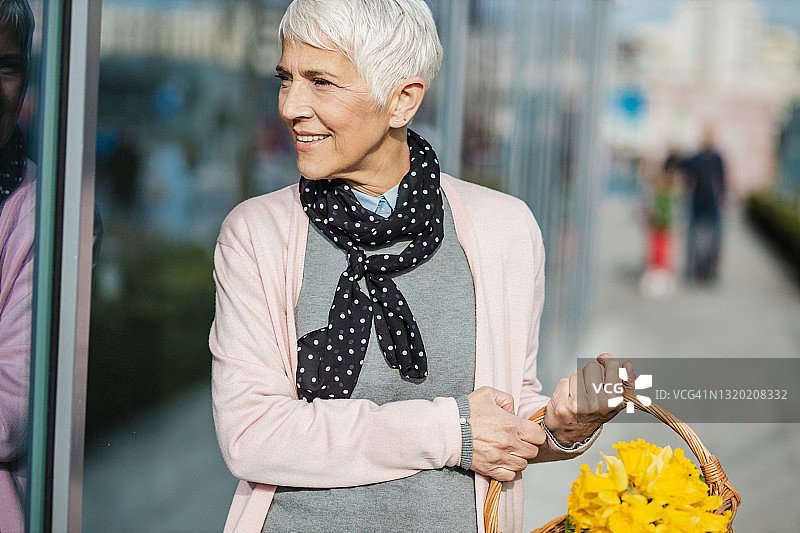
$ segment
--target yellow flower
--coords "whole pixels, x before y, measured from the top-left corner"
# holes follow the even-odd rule
[[[628,477],[624,463],[616,457],[611,457],[601,453],[605,460],[608,466],[608,477],[612,482],[617,491],[624,491],[628,485]],[[598,465],[599,470],[600,465]]]
[[[614,445],[619,458],[628,468],[630,484],[644,491],[649,491],[655,479],[659,476],[667,458],[673,454],[670,447],[661,448],[640,439],[629,443],[621,442]]]
[[[726,532],[730,514],[716,515],[711,512],[721,506],[721,497],[708,495],[708,486],[701,480],[699,471],[680,449],[673,450],[669,447],[659,448],[640,439],[629,443],[617,443],[614,447],[618,453],[616,457],[604,456],[606,472],[601,461],[593,474],[587,465],[582,465],[581,473],[574,483],[568,501],[569,514],[577,532],[588,531],[595,533],[637,533]]]

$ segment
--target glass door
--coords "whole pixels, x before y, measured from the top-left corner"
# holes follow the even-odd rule
[[[81,492],[71,489],[81,484],[88,327],[92,258],[96,241],[94,217],[94,160],[100,0],[54,0],[40,1],[12,0],[2,2],[0,10],[16,10],[14,15],[0,14],[0,21],[11,21],[23,28],[29,26],[27,16],[32,16],[32,25],[39,29],[27,43],[33,48],[25,71],[28,91],[17,120],[20,126],[30,123],[26,177],[31,183],[31,203],[35,219],[35,235],[29,241],[32,268],[23,288],[27,297],[22,307],[30,342],[25,351],[21,345],[17,356],[30,364],[20,386],[27,398],[25,446],[19,458],[21,473],[15,486],[25,521],[0,526],[1,531],[80,531]],[[1,515],[6,517],[6,501],[0,495]],[[2,270],[2,284],[12,279]],[[0,326],[0,337],[7,338],[6,328]],[[12,72],[3,67],[2,80]]]

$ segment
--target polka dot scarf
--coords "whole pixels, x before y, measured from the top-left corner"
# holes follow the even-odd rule
[[[16,127],[10,139],[0,150],[0,204],[13,193],[23,180],[24,176],[26,160],[23,138],[19,129]]]
[[[396,208],[386,219],[362,207],[344,180],[300,180],[300,198],[309,219],[324,235],[347,254],[348,267],[340,276],[329,313],[327,326],[304,335],[298,341],[297,391],[299,397],[311,401],[315,398],[349,398],[356,384],[364,359],[373,322],[381,351],[390,367],[398,369],[402,378],[414,382],[424,381],[428,372],[423,341],[411,310],[391,277],[413,268],[430,257],[443,240],[443,212],[438,161],[432,148],[422,137],[408,129],[408,142],[410,150],[410,171],[401,181]],[[369,253],[365,248],[380,247],[409,238],[409,244],[398,254]]]

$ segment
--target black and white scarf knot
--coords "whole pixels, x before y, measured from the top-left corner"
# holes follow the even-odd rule
[[[26,165],[26,159],[24,143],[19,127],[15,127],[11,137],[0,150],[0,204],[12,194],[22,182],[24,178]]]
[[[299,397],[311,401],[316,398],[349,398],[355,388],[366,352],[373,323],[380,348],[387,363],[398,370],[403,379],[414,382],[424,381],[428,373],[427,360],[421,334],[408,304],[393,280],[393,276],[411,269],[424,262],[437,250],[443,239],[443,211],[438,160],[432,147],[415,132],[408,130],[410,169],[400,183],[396,209],[386,219],[362,207],[348,184],[342,180],[300,180],[300,198],[309,219],[331,242],[346,252],[348,266],[339,279],[329,313],[327,326],[303,335],[298,341],[297,391]],[[374,250],[399,241],[410,241],[399,254],[380,253]]]

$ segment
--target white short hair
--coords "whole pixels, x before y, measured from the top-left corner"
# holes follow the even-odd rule
[[[357,71],[366,82],[373,100],[380,108],[386,105],[392,89],[402,80],[411,76],[419,76],[430,86],[441,65],[442,49],[431,11],[424,0],[294,0],[287,9],[280,24],[279,35],[282,42],[297,41],[322,49],[338,51],[353,63]]]
[[[30,6],[26,0],[0,0],[0,23],[5,24],[9,24],[13,29],[17,43],[29,62],[32,40],[34,25],[34,17]]]

